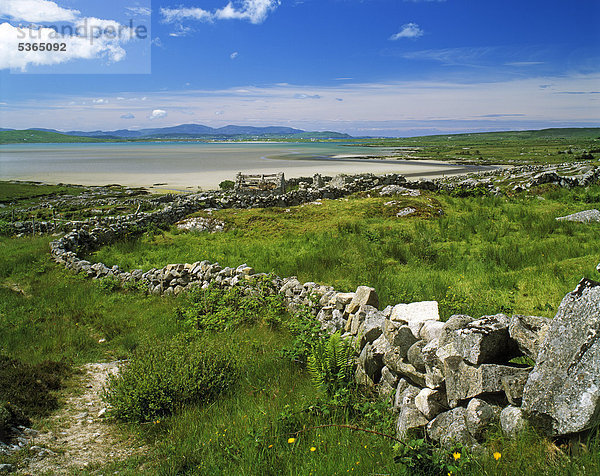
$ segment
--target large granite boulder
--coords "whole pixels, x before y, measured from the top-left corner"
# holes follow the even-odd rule
[[[600,283],[583,278],[574,291],[565,296],[540,348],[536,364],[525,385],[522,408],[532,423],[549,435],[562,435],[581,431],[592,427],[600,422]]]

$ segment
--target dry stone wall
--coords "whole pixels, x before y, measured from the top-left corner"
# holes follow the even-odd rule
[[[579,432],[600,424],[600,283],[584,280],[562,302],[555,318],[501,314],[477,317],[455,315],[441,322],[436,301],[397,304],[381,310],[375,289],[360,285],[354,293],[345,293],[312,282],[302,283],[295,277],[272,276],[273,289],[283,295],[291,310],[307,305],[326,333],[340,332],[356,344],[356,380],[359,384],[373,388],[384,398],[389,398],[397,415],[397,431],[400,438],[423,429],[430,438],[448,447],[458,443],[476,448],[491,425],[499,423],[507,435],[515,435],[528,423],[553,436]],[[194,286],[252,286],[252,279],[260,275],[245,263],[234,269],[205,261],[188,264],[170,264],[159,269],[126,271],[81,259],[79,255],[144,228],[151,224],[175,223],[199,208],[210,206],[249,206],[244,200],[254,199],[228,196],[210,200],[201,195],[186,198],[153,213],[128,216],[102,222],[90,230],[76,229],[50,244],[53,259],[69,268],[95,279],[111,276],[123,283],[137,282],[153,294],[178,294]],[[385,187],[408,185],[396,176],[388,181],[371,177],[347,183],[340,189],[299,190],[286,198],[268,197],[256,198],[250,206],[288,205],[355,191],[367,186],[380,193]]]

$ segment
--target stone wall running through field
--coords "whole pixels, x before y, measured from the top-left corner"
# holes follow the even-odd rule
[[[476,448],[492,425],[499,423],[506,434],[515,436],[528,422],[551,436],[580,432],[600,423],[600,283],[584,279],[573,292],[565,296],[554,319],[540,317],[502,314],[476,317],[457,315],[442,323],[436,301],[397,304],[381,310],[375,289],[361,285],[354,293],[345,293],[312,282],[302,283],[295,278],[271,276],[274,291],[282,294],[291,310],[307,306],[326,332],[339,332],[356,343],[356,379],[359,384],[374,388],[384,398],[389,398],[397,415],[397,433],[402,437],[423,428],[430,438],[449,448],[457,443]],[[206,287],[216,285],[224,288],[239,285],[251,288],[258,274],[245,263],[233,269],[204,261],[188,264],[170,264],[158,269],[128,271],[81,259],[79,255],[154,225],[172,224],[201,208],[290,206],[325,198],[337,198],[360,190],[389,195],[422,188],[493,187],[485,176],[442,184],[425,181],[407,183],[402,176],[337,178],[333,185],[317,189],[306,188],[281,195],[271,195],[199,194],[181,198],[157,211],[103,220],[76,229],[50,244],[54,261],[94,279],[111,277],[125,284],[133,281],[153,294],[178,294],[195,286]],[[563,186],[584,185],[596,180],[600,174],[596,168],[578,177],[561,177],[550,171],[526,170],[532,184],[555,183]]]

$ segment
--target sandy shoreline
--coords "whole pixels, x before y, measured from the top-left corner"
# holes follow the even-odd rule
[[[436,178],[490,169],[481,167],[449,164],[441,162],[425,161],[411,162],[407,161],[397,162],[387,162],[361,159],[359,160],[316,160],[308,166],[255,168],[238,170],[215,170],[200,172],[145,173],[103,172],[80,173],[68,172],[33,174],[16,177],[4,177],[5,180],[35,181],[52,184],[63,183],[95,186],[111,184],[118,184],[130,187],[142,187],[158,191],[168,190],[189,191],[217,189],[220,182],[224,180],[234,180],[237,171],[248,174],[268,174],[283,171],[287,178],[310,176],[316,173],[332,176],[341,173],[349,174],[368,173],[378,174],[399,173],[410,179],[427,178]]]

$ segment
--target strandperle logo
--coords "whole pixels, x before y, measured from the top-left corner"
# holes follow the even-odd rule
[[[26,9],[11,1],[0,5],[0,29],[3,37],[9,39],[1,47],[0,69],[9,69],[11,73],[24,74],[151,74],[151,13],[150,2],[142,6],[136,1],[136,7],[124,7],[122,3],[115,0],[99,2],[87,0],[76,2],[77,9],[69,9],[54,1],[52,10]]]

